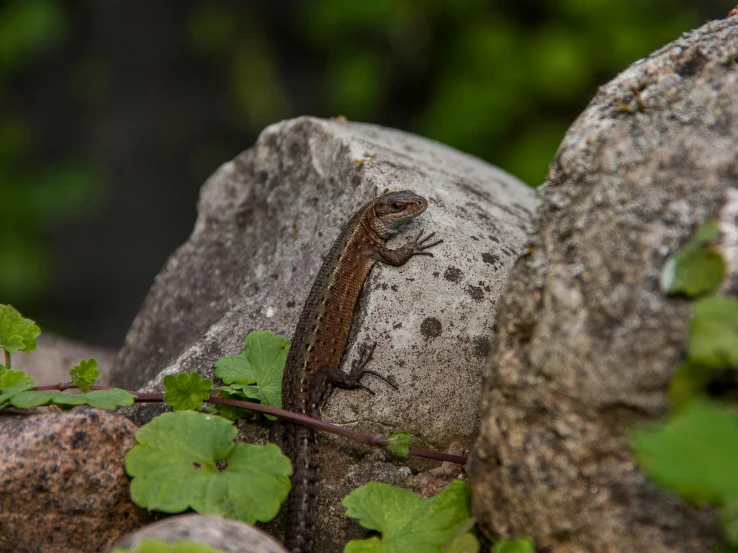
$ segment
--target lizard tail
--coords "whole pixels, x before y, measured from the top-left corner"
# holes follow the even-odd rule
[[[294,521],[293,525],[286,528],[285,545],[289,553],[308,553],[312,550],[317,514],[317,484],[319,471],[318,456],[318,446],[316,432],[302,426],[294,425],[294,431],[289,439],[293,441],[290,448],[293,466],[292,487],[288,500],[287,521]]]

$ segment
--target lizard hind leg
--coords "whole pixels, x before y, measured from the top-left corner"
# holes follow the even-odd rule
[[[351,370],[347,373],[339,370],[333,370],[327,373],[328,382],[334,387],[348,389],[356,389],[360,388],[368,391],[373,394],[372,390],[361,384],[361,380],[364,375],[370,374],[382,380],[395,389],[398,387],[390,381],[383,375],[373,370],[366,368],[367,364],[371,361],[376,346],[376,342],[371,345],[363,345],[360,353],[360,357],[352,362]]]
[[[376,343],[369,346],[362,346],[359,359],[353,360],[350,372],[344,372],[340,368],[324,367],[320,370],[313,384],[313,393],[311,397],[311,409],[313,413],[321,411],[324,404],[333,388],[352,389],[363,389],[374,395],[374,391],[360,383],[363,375],[370,374],[382,380],[395,389],[398,387],[381,374],[365,367],[372,358]]]

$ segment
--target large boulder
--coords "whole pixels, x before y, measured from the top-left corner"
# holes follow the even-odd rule
[[[732,274],[728,287],[735,293],[736,186],[738,179],[738,17],[705,25],[631,66],[599,91],[589,106],[568,131],[551,166],[527,252],[514,267],[499,310],[498,326],[486,371],[481,430],[470,464],[475,514],[484,533],[492,539],[531,535],[541,547],[574,553],[713,551],[721,542],[717,519],[711,510],[696,508],[653,485],[636,466],[628,447],[628,433],[642,423],[663,415],[669,409],[665,390],[683,354],[691,302],[662,295],[658,281],[667,257],[689,239],[698,225],[712,217],[720,218]]]
[[[397,392],[379,380],[365,380],[376,393],[337,390],[324,411],[324,419],[367,432],[386,432],[406,428],[418,443],[443,450],[455,441],[470,447],[476,435],[481,374],[488,352],[489,338],[506,273],[521,249],[536,198],[529,188],[501,170],[445,146],[405,133],[370,125],[304,117],[268,127],[252,148],[220,168],[202,189],[197,222],[189,240],[173,255],[155,282],[125,341],[112,377],[114,385],[160,389],[163,375],[192,370],[213,378],[212,364],[222,356],[240,352],[248,332],[267,329],[290,338],[310,287],[328,249],[354,211],[386,189],[412,189],[429,199],[429,209],[388,244],[394,248],[422,232],[434,232],[444,242],[432,249],[434,257],[418,256],[400,268],[377,265],[365,285],[344,362],[345,370],[363,344],[378,342],[371,368],[389,376],[399,386]],[[357,524],[342,517],[341,497],[368,479],[377,479],[413,487],[411,472],[399,462],[386,463],[385,454],[329,437],[322,437],[321,516],[317,551],[341,551],[348,538],[363,534]],[[149,406],[135,409],[130,415],[140,424],[157,411]],[[242,425],[251,440],[263,438],[250,426]],[[433,466],[410,461],[414,471]]]

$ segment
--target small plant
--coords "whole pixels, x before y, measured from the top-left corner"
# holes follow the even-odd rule
[[[188,411],[162,414],[140,428],[136,435],[138,443],[125,457],[126,470],[133,479],[131,486],[131,497],[136,504],[147,509],[173,513],[181,512],[190,508],[202,514],[215,514],[252,524],[258,521],[266,522],[274,518],[290,489],[291,463],[273,443],[262,446],[232,442],[238,432],[232,422],[217,416]]]
[[[662,279],[663,289],[668,293],[702,297],[694,302],[684,361],[674,374],[669,392],[674,411],[668,420],[648,425],[634,432],[631,442],[635,457],[642,469],[656,482],[694,504],[711,503],[720,508],[724,531],[729,545],[738,548],[738,467],[738,413],[734,407],[706,396],[706,387],[718,372],[731,370],[738,365],[738,299],[730,297],[709,295],[720,285],[725,265],[721,255],[709,244],[718,237],[717,223],[711,220],[698,230],[693,239],[667,262]]]
[[[275,414],[325,428],[368,444],[384,446],[395,455],[405,457],[410,453],[410,435],[405,431],[393,432],[389,439],[364,436],[350,430],[281,410],[281,381],[290,341],[270,332],[252,332],[246,337],[242,354],[224,357],[215,364],[215,375],[225,383],[218,388],[195,372],[164,376],[164,394],[145,394],[94,385],[99,373],[95,359],[82,360],[70,370],[71,383],[37,388],[34,379],[22,371],[10,369],[10,351],[33,351],[41,329],[9,306],[0,305],[0,346],[6,350],[6,366],[0,366],[0,408],[28,409],[53,404],[65,409],[80,405],[109,409],[132,405],[135,400],[162,401],[174,408],[139,428],[136,437],[138,443],[125,457],[126,470],[132,478],[131,497],[138,506],[174,514],[189,509],[205,514],[216,514],[252,524],[272,520],[290,490],[291,463],[274,444],[259,446],[233,441],[237,433],[233,420],[261,411],[273,419]],[[472,531],[474,523],[469,511],[469,485],[455,480],[435,498],[424,499],[407,490],[373,482],[347,496],[344,501],[348,516],[358,519],[363,526],[383,533],[381,537],[352,541],[345,548],[346,553],[421,551],[444,553],[477,553],[480,545]],[[175,544],[146,540],[135,550],[139,553],[207,553],[216,550],[191,542]],[[414,449],[414,453],[444,460],[461,461],[457,456]],[[82,393],[63,393],[70,388],[78,388]],[[529,553],[524,549],[510,549],[516,553]],[[513,542],[499,542],[496,548]]]
[[[358,519],[362,527],[380,532],[382,536],[361,540],[352,540],[345,548],[345,553],[382,553],[396,551],[421,551],[429,553],[442,553],[444,547],[455,537],[460,526],[464,528],[465,535],[473,524],[471,519],[469,486],[464,482],[454,481],[435,497],[426,499],[408,490],[381,483],[371,482],[347,495],[342,502],[349,517]]]
[[[220,393],[225,397],[236,399],[257,400],[260,404],[275,407],[282,407],[281,399],[282,377],[290,343],[287,338],[275,335],[270,331],[258,331],[249,333],[245,340],[244,350],[242,354],[224,357],[215,363],[215,376],[221,379],[227,386],[220,389]]]
[[[29,353],[37,348],[36,339],[40,334],[40,329],[32,320],[23,318],[18,311],[9,305],[0,305],[0,346],[4,351],[4,355],[5,365],[0,365],[0,373],[2,373],[2,369],[11,369],[11,353],[18,351],[22,351]]]

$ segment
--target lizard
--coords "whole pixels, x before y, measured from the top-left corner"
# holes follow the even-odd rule
[[[380,262],[399,267],[416,255],[434,255],[426,250],[443,241],[428,242],[436,233],[415,239],[396,249],[388,249],[384,243],[404,225],[427,210],[428,200],[410,191],[388,191],[359,209],[343,228],[325,258],[305,302],[292,339],[283,375],[283,408],[317,419],[333,388],[355,389],[362,388],[372,392],[359,382],[365,374],[372,374],[385,380],[383,376],[366,368],[375,347],[364,348],[359,360],[353,362],[350,372],[343,372],[340,367],[353,322],[353,313],[365,280],[375,263]],[[310,553],[312,546],[317,510],[318,448],[316,431],[300,425],[288,425],[289,434],[283,440],[293,466],[292,487],[288,501],[285,544],[290,553]]]

